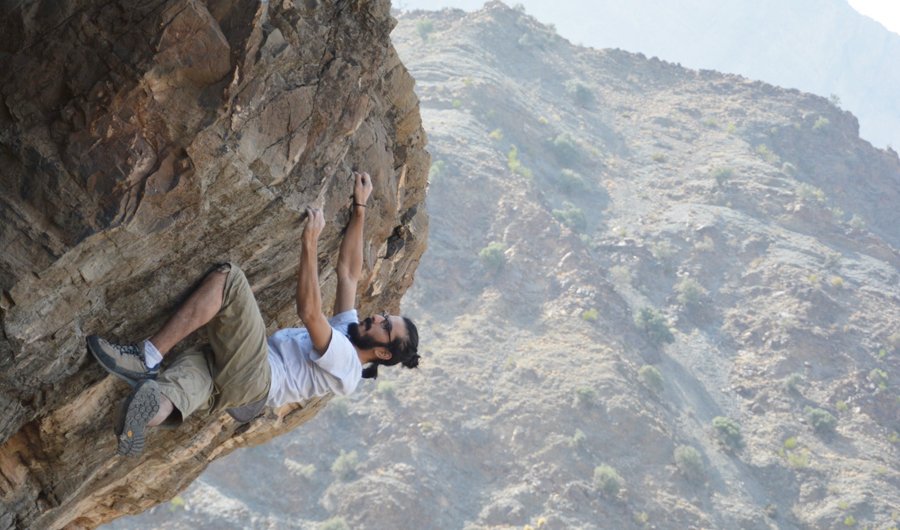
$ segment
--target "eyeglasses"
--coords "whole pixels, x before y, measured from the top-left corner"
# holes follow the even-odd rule
[[[391,339],[392,325],[390,319],[390,315],[385,311],[379,314],[383,319],[381,326],[386,332],[388,336],[388,340],[390,343]]]

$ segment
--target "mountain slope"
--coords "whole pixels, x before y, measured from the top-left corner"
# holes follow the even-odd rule
[[[433,160],[427,205],[432,219],[429,245],[405,308],[419,322],[427,357],[418,373],[389,371],[351,400],[334,400],[312,427],[212,467],[202,485],[185,493],[182,505],[158,509],[126,524],[176,528],[274,524],[304,528],[437,528],[841,528],[847,524],[891,528],[899,517],[898,414],[900,216],[900,159],[859,139],[857,120],[823,98],[719,73],[695,71],[623,51],[576,48],[520,12],[494,2],[474,14],[455,11],[405,14],[391,36],[416,80]],[[266,465],[284,474],[258,492],[255,478],[234,476],[234,470]],[[238,497],[242,508],[225,513],[221,499]]]

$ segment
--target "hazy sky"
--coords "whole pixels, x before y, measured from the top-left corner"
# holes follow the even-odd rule
[[[848,0],[849,4],[860,13],[874,19],[891,31],[900,34],[900,0]],[[561,28],[565,26],[560,18],[565,17],[571,8],[568,4],[576,4],[584,0],[556,0],[552,2],[532,0],[514,0],[505,2],[510,5],[521,3],[526,6],[526,11],[544,23],[552,23]],[[393,0],[393,6],[402,9],[421,9],[436,10],[445,7],[454,7],[469,10],[479,9],[485,2],[481,0]],[[553,17],[554,8],[559,8],[559,16]]]

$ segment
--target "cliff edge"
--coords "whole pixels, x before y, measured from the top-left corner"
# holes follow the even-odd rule
[[[138,459],[115,458],[114,414],[128,387],[104,372],[87,353],[83,339],[92,332],[128,342],[149,336],[213,263],[233,259],[247,272],[269,330],[297,324],[293,303],[301,212],[311,203],[324,207],[328,223],[319,247],[325,307],[331,307],[335,282],[333,267],[352,192],[351,169],[369,170],[375,182],[365,235],[365,270],[359,311],[396,310],[425,248],[428,224],[424,201],[429,159],[412,80],[389,42],[393,24],[388,0],[341,2],[240,2],[233,0],[163,0],[142,2],[27,2],[4,6],[0,22],[0,186],[0,320],[0,528],[93,527],[123,514],[139,512],[183,490],[211,461],[239,447],[261,443],[306,421],[320,409],[321,401],[274,411],[243,429],[227,415],[191,418],[180,430],[151,432],[146,452]]]

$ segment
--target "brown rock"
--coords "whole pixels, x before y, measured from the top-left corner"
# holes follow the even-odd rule
[[[334,299],[334,263],[352,191],[351,169],[369,170],[376,182],[367,223],[361,311],[396,310],[424,250],[427,230],[424,196],[429,161],[412,80],[388,40],[393,24],[387,0],[345,3],[164,0],[146,2],[32,2],[6,6],[0,14],[0,153],[0,318],[0,499],[0,528],[93,527],[122,514],[140,512],[185,488],[212,460],[242,446],[261,443],[306,421],[319,410],[321,401],[272,412],[242,431],[228,416],[193,418],[180,430],[151,432],[145,455],[132,461],[114,457],[113,412],[128,388],[105,374],[85,352],[84,336],[93,333],[133,342],[151,334],[212,263],[234,259],[246,270],[270,329],[298,323],[292,306],[301,214],[308,203],[323,207],[329,222],[320,245],[325,307]]]

